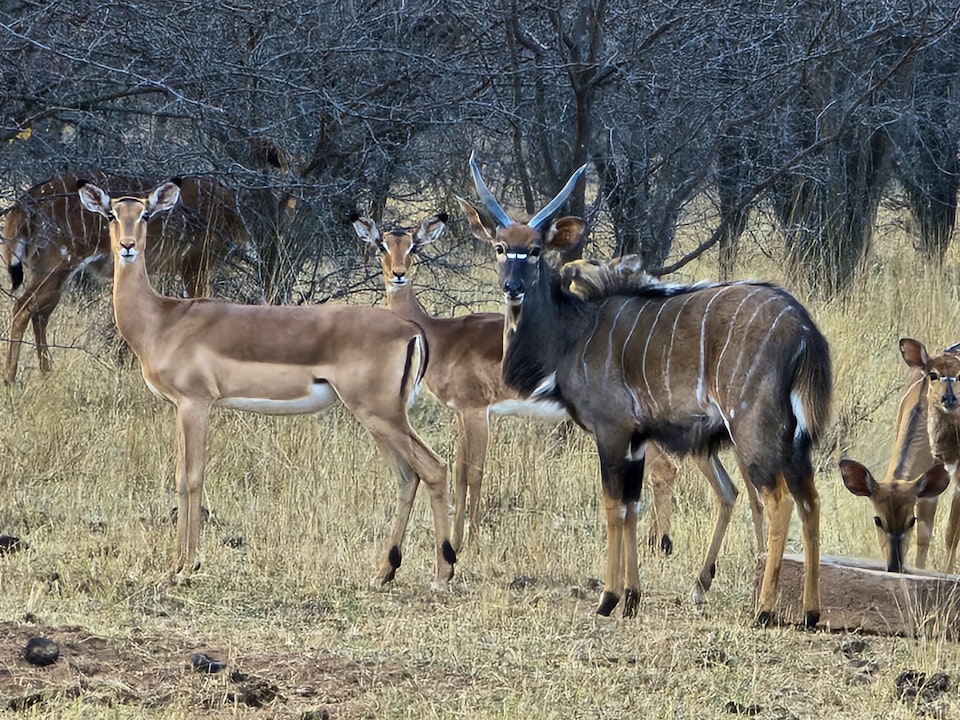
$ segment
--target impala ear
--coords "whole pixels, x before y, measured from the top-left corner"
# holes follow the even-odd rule
[[[423,220],[420,227],[415,236],[415,243],[418,247],[432,243],[437,240],[444,231],[448,216],[446,213],[439,213]]]
[[[380,250],[382,239],[381,233],[375,221],[369,218],[360,216],[359,214],[353,213],[350,218],[353,227],[359,239],[364,242],[368,243]]]
[[[911,338],[904,338],[900,340],[900,348],[902,356],[908,366],[921,368],[925,367],[929,359],[927,352],[923,344],[918,341]]]
[[[110,204],[111,200],[107,193],[98,187],[83,180],[78,182],[78,193],[82,204],[86,209],[109,218],[111,213]]]
[[[458,196],[457,201],[467,218],[472,232],[478,239],[490,242],[496,241],[496,226],[489,214],[479,209],[466,199]]]
[[[576,246],[580,241],[586,227],[585,222],[580,218],[569,216],[556,220],[545,235],[545,245],[551,249],[560,250],[566,250]]]
[[[929,470],[915,482],[915,488],[916,498],[930,498],[935,497],[943,493],[949,485],[950,481],[950,473],[945,469],[943,465],[939,464]]]
[[[858,496],[871,497],[875,494],[879,487],[877,482],[867,468],[861,464],[852,460],[845,459],[840,461],[839,465],[843,481],[848,490],[853,494]]]
[[[156,187],[150,194],[147,199],[147,210],[151,216],[157,213],[167,211],[173,208],[180,198],[180,189],[178,180],[173,180],[164,183]]]

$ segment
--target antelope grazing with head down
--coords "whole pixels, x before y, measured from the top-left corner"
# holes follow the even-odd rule
[[[77,193],[78,178],[70,173],[31,187],[5,214],[2,235],[3,257],[15,292],[26,279],[22,294],[14,300],[4,380],[9,383],[16,378],[21,347],[28,323],[32,324],[39,366],[44,373],[51,367],[46,332],[49,320],[69,279],[83,269],[108,275],[111,261],[108,226],[101,218],[84,212]],[[232,194],[214,181],[202,178],[187,178],[182,181],[180,210],[168,221],[151,223],[148,230],[151,249],[149,261],[150,271],[181,276],[187,298],[205,294],[211,274],[236,248],[247,244],[246,233]],[[140,194],[154,185],[141,179],[121,178],[95,174],[91,179],[95,182],[121,184],[132,192]]]
[[[396,467],[400,482],[397,504],[376,578],[381,584],[392,580],[401,563],[401,545],[419,481],[427,485],[434,519],[438,586],[452,577],[456,555],[449,542],[446,493],[446,466],[409,426],[407,411],[427,364],[428,351],[422,330],[385,309],[332,304],[292,306],[243,305],[204,299],[184,299],[161,296],[150,286],[145,261],[150,217],[174,207],[180,195],[177,184],[168,181],[144,196],[112,198],[99,187],[84,183],[78,192],[84,207],[107,218],[114,257],[114,310],[117,327],[139,360],[144,380],[151,391],[175,405],[177,433],[178,544],[172,573],[190,574],[197,566],[202,488],[210,411],[217,406],[267,414],[301,414],[318,412],[341,402],[369,432]]]
[[[646,284],[587,302],[562,290],[559,271],[542,257],[544,249],[566,249],[579,241],[586,224],[574,216],[551,221],[585,169],[576,171],[561,192],[526,223],[514,222],[495,200],[471,157],[475,185],[483,207],[459,200],[476,236],[493,244],[505,305],[504,379],[523,396],[550,399],[566,406],[572,417],[594,436],[598,448],[607,532],[607,563],[598,613],[608,616],[622,598],[624,616],[634,615],[640,598],[636,528],[647,441],[657,441],[672,453],[691,454],[714,488],[719,501],[714,534],[692,596],[702,602],[714,578],[715,562],[737,492],[717,453],[731,443],[745,481],[754,483],[769,515],[767,558],[757,605],[757,623],[770,623],[794,497],[802,523],[805,554],[804,623],[811,628],[819,621],[819,499],[813,476],[810,448],[827,423],[831,396],[831,369],[828,345],[803,306],[780,288],[754,283],[679,286]]]
[[[868,497],[873,503],[880,547],[887,559],[887,570],[903,573],[906,555],[912,532],[916,530],[916,567],[925,568],[931,538],[938,497],[949,486],[951,475],[956,482],[946,532],[946,572],[953,572],[960,533],[960,412],[960,346],[952,346],[939,355],[930,356],[922,343],[910,338],[900,339],[901,354],[910,370],[898,407],[894,450],[884,480],[879,483],[862,464],[851,460],[841,461],[840,468],[845,485],[854,495]]]
[[[424,247],[440,238],[447,220],[446,213],[426,217],[417,228],[398,227],[382,232],[373,219],[357,216],[351,218],[357,236],[379,252],[389,309],[423,328],[430,348],[430,361],[423,381],[427,389],[456,414],[457,448],[455,463],[453,545],[459,551],[463,537],[468,496],[471,538],[477,533],[482,480],[489,437],[489,419],[492,414],[535,416],[556,421],[569,418],[565,408],[556,402],[539,398],[524,399],[504,382],[501,367],[503,352],[503,313],[476,313],[448,318],[431,316],[423,307],[414,291],[413,278],[416,265],[414,259]],[[647,454],[654,499],[647,539],[668,553],[672,547],[669,526],[677,468],[674,462],[654,444]]]

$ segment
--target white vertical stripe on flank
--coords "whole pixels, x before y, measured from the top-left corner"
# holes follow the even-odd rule
[[[655,330],[660,317],[663,312],[668,300],[664,300],[661,304],[651,325],[644,346],[641,365],[642,377],[647,388],[647,392],[652,404],[653,404],[657,414],[660,410],[660,406],[650,388],[650,384],[646,372],[647,360],[651,339]]]
[[[648,298],[637,311],[635,315],[633,324],[629,332],[625,338],[621,351],[620,366],[623,371],[624,383],[630,394],[634,404],[634,415],[638,418],[642,415],[641,406],[638,395],[635,389],[626,378],[625,368],[627,347],[643,313],[650,301]],[[646,392],[648,397],[653,398],[647,382]],[[646,379],[644,376],[644,381],[646,384]]]
[[[718,356],[715,372],[715,383],[714,391],[718,400],[720,396],[720,368],[725,354],[731,342],[736,322],[744,306],[753,295],[760,291],[760,288],[754,288],[742,298],[729,324],[728,334],[721,351]],[[725,400],[729,403],[729,391]]]
[[[748,352],[752,351],[752,346],[748,347],[745,343],[740,342],[740,351],[737,357],[737,361],[731,374],[731,378],[737,377],[740,373],[740,369],[743,364],[744,359]],[[745,333],[759,316],[765,305],[777,299],[776,297],[771,297],[766,300],[755,307],[753,313],[744,326]],[[739,398],[742,402],[743,394],[747,388],[746,382],[742,381],[736,385],[740,392]],[[728,405],[732,404],[730,394],[735,389],[732,383],[728,389],[727,396],[725,400]],[[756,359],[756,353],[752,356]]]
[[[670,366],[673,354],[673,347],[680,318],[687,305],[699,291],[699,289],[687,294],[682,305],[677,311],[674,322],[672,331],[670,335],[670,341],[666,356],[666,360],[664,370],[664,384],[668,394],[668,400],[672,405],[672,392],[670,386]],[[674,300],[673,296],[668,300]]]
[[[586,341],[584,342],[580,357],[580,363],[582,368],[584,380],[588,382],[588,376],[589,374],[586,356],[590,343],[595,336],[600,320],[600,312],[598,311],[595,316],[594,325]]]
[[[705,400],[704,388],[706,369],[706,334],[709,312],[712,305],[723,293],[728,287],[719,287],[712,298],[706,304],[701,322],[698,365],[698,375],[696,389],[696,398],[699,405],[703,407]]]
[[[618,322],[625,309],[632,299],[628,297],[623,300],[619,309],[613,319],[608,333],[606,365],[609,371],[613,369],[613,336]],[[620,376],[624,376],[622,364],[620,365]]]

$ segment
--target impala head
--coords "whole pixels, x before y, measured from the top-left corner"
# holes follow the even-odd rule
[[[960,425],[960,354],[949,351],[933,357],[929,356],[923,344],[911,338],[900,339],[901,353],[907,365],[920,370],[924,375],[922,394],[927,404],[928,414],[928,422],[945,422]]]
[[[383,234],[373,219],[354,215],[350,218],[359,239],[373,246],[380,254],[384,277],[389,289],[394,290],[405,287],[413,275],[414,257],[424,246],[433,242],[442,234],[449,216],[444,212],[425,218],[417,229],[398,226]]]
[[[950,477],[942,465],[937,465],[919,477],[911,480],[900,479],[878,482],[864,465],[852,460],[840,460],[840,469],[844,484],[852,494],[867,497],[872,501],[876,514],[874,518],[881,550],[887,562],[887,570],[891,572],[903,572],[905,559],[916,521],[915,506],[918,499],[934,497],[942,493],[949,485]]]
[[[94,185],[80,181],[79,185],[79,195],[84,208],[108,218],[112,251],[118,265],[134,263],[145,251],[147,223],[155,214],[174,208],[180,196],[179,182],[169,181],[157,186],[145,197],[134,197],[126,196],[112,199],[105,191]]]
[[[484,207],[480,208],[461,197],[457,200],[466,215],[475,236],[492,244],[495,250],[500,285],[508,305],[520,306],[526,292],[535,284],[539,274],[539,263],[543,249],[565,250],[574,247],[579,241],[585,229],[585,221],[576,217],[565,217],[551,223],[552,218],[567,199],[585,170],[585,165],[576,170],[558,194],[526,223],[515,223],[501,207],[483,180],[474,157],[470,156],[470,163],[478,195]]]

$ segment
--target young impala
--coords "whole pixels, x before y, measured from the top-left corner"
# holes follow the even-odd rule
[[[175,182],[161,184],[144,197],[112,197],[94,185],[82,184],[78,193],[85,208],[108,218],[114,263],[114,310],[117,327],[137,357],[148,389],[175,405],[177,433],[178,541],[173,572],[188,575],[198,567],[201,498],[209,417],[214,406],[271,414],[313,414],[341,401],[368,431],[397,468],[400,482],[398,501],[376,578],[382,583],[392,580],[401,562],[401,546],[418,483],[422,479],[430,495],[436,537],[437,585],[442,585],[452,576],[456,555],[449,541],[445,466],[408,424],[407,410],[426,367],[428,350],[421,330],[385,309],[342,305],[254,306],[200,299],[181,299],[159,295],[149,284],[145,261],[148,250],[147,224],[151,217],[173,207],[181,193]]]
[[[840,467],[845,486],[854,495],[870,498],[873,503],[880,547],[887,559],[887,570],[894,572],[903,572],[911,534],[916,531],[916,567],[925,568],[938,499],[954,479],[954,490],[946,532],[946,572],[953,572],[960,535],[960,400],[960,347],[954,346],[937,355],[930,356],[923,344],[911,338],[900,339],[900,352],[910,370],[898,407],[894,448],[884,479],[878,482],[863,465],[851,460],[841,461]]]
[[[84,212],[77,193],[79,178],[72,174],[62,174],[28,189],[5,214],[0,247],[14,292],[23,284],[23,291],[14,301],[4,377],[5,383],[13,382],[16,377],[23,338],[28,324],[32,324],[39,367],[44,373],[51,367],[46,334],[48,322],[70,277],[82,270],[108,274],[111,261],[108,227],[101,217]],[[176,274],[182,279],[185,295],[191,297],[205,294],[210,276],[236,249],[247,245],[247,236],[232,193],[208,178],[190,177],[182,181],[180,208],[165,222],[150,222],[148,233],[151,250],[148,267],[152,273]],[[98,173],[94,182],[122,184],[134,192],[146,191],[154,185],[142,179],[110,177]]]
[[[586,301],[562,290],[559,272],[542,254],[543,249],[567,249],[579,241],[586,224],[574,216],[551,221],[583,173],[577,170],[560,193],[525,224],[513,221],[494,198],[471,157],[475,185],[483,206],[460,200],[474,234],[493,245],[505,307],[504,379],[524,397],[538,397],[566,405],[572,417],[594,436],[598,448],[607,531],[605,584],[597,613],[608,615],[623,597],[624,615],[634,615],[640,598],[636,528],[647,441],[657,441],[671,452],[692,454],[718,494],[718,515],[712,540],[692,596],[701,602],[713,579],[716,559],[737,492],[717,453],[720,448],[731,444],[745,481],[754,483],[769,515],[766,564],[757,603],[757,623],[766,624],[771,621],[793,498],[802,522],[805,553],[804,623],[811,628],[819,622],[819,498],[813,479],[811,446],[827,424],[831,395],[831,370],[828,345],[803,306],[782,289],[759,283],[700,284],[691,287],[642,283],[633,289]]]
[[[424,247],[440,238],[447,220],[446,213],[426,217],[417,228],[395,227],[383,232],[372,219],[358,216],[351,218],[357,236],[379,252],[389,309],[423,328],[430,348],[430,360],[423,383],[439,400],[454,411],[456,417],[457,439],[454,492],[455,510],[452,535],[454,548],[459,550],[463,536],[468,495],[471,538],[477,532],[482,480],[489,436],[489,418],[491,414],[536,416],[556,420],[569,418],[565,408],[553,402],[538,402],[537,398],[525,399],[504,383],[501,368],[503,352],[503,313],[475,313],[454,317],[434,317],[424,309],[414,290],[415,259]],[[653,444],[647,454],[654,500],[647,539],[668,553],[672,547],[669,526],[677,467],[669,457]]]

